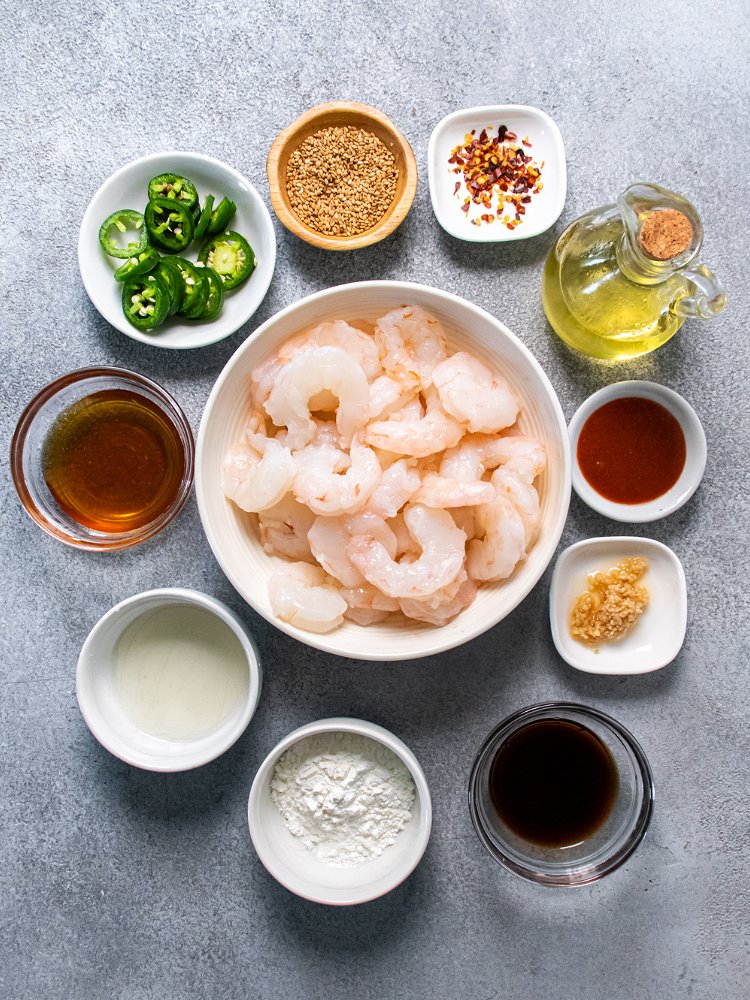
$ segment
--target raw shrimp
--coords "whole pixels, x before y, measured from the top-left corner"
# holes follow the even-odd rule
[[[435,367],[432,376],[443,406],[447,413],[468,426],[469,431],[491,433],[500,431],[512,425],[518,416],[518,404],[506,381],[488,368],[477,358],[465,352],[458,352]]]
[[[393,310],[376,322],[375,337],[380,353],[381,363],[387,374],[408,388],[418,386],[423,390],[431,386],[433,369],[447,357],[447,346],[444,332],[439,321],[418,306],[405,306]]]
[[[453,593],[451,597],[421,600],[410,598],[404,598],[400,600],[399,605],[401,610],[407,617],[438,626],[446,624],[454,618],[474,601],[477,591],[477,584],[463,572],[459,577],[461,581],[460,586]],[[438,591],[436,595],[443,596],[443,591]],[[446,591],[450,592],[453,588],[452,584]]]
[[[308,539],[312,553],[319,564],[332,576],[346,587],[354,588],[364,583],[364,578],[351,562],[347,554],[346,547],[351,537],[358,534],[367,534],[381,542],[391,556],[395,557],[397,548],[395,535],[383,519],[367,512],[363,512],[347,517],[316,517],[308,533]]]
[[[518,512],[524,524],[525,532],[525,545],[527,549],[532,545],[536,538],[539,528],[540,510],[539,497],[537,491],[527,477],[512,468],[512,462],[499,468],[493,473],[491,481],[498,495],[504,497],[511,502]]]
[[[333,346],[344,350],[363,370],[368,380],[376,379],[382,373],[378,348],[374,338],[342,321],[333,321],[320,324],[309,331],[298,334],[283,344],[275,354],[259,365],[252,372],[253,397],[257,406],[265,404],[282,369],[297,356],[315,347]],[[312,410],[328,408],[317,400]]]
[[[429,507],[444,508],[470,507],[490,502],[494,499],[495,491],[491,484],[481,481],[474,481],[462,482],[458,480],[444,477],[432,472],[428,472],[423,476],[421,485],[414,497],[414,502],[422,503]]]
[[[468,507],[451,509],[451,514],[456,524],[466,535],[468,542],[476,537],[477,532],[476,517],[476,508]]]
[[[368,625],[388,618],[391,612],[399,610],[399,603],[395,599],[387,597],[369,583],[365,582],[356,587],[340,587],[340,593],[349,606],[344,616],[362,625]]]
[[[369,417],[369,387],[363,370],[343,349],[335,347],[319,347],[307,351],[297,356],[281,369],[271,392],[264,404],[266,411],[277,426],[287,428],[287,441],[292,450],[301,449],[313,439],[316,425],[311,417],[309,399],[324,390],[330,390],[338,399],[336,422],[343,443],[348,445],[355,433],[364,427]]]
[[[247,441],[241,442],[229,451],[223,466],[223,493],[245,511],[257,512],[273,506],[281,500],[291,487],[295,477],[296,469],[295,461],[289,449],[274,439],[253,433],[253,441],[262,441],[262,454]]]
[[[484,434],[472,434],[465,436],[458,446],[445,451],[440,467],[441,476],[467,482],[481,480],[485,472],[498,466],[512,461],[516,469],[526,472],[534,470],[534,477],[544,468],[546,459],[544,446],[534,438],[514,435],[492,436]]]
[[[467,569],[470,577],[477,581],[496,581],[509,577],[517,564],[525,555],[525,531],[524,524],[516,508],[505,497],[498,497],[493,502],[477,508],[476,516],[478,537],[468,543],[467,550]]]
[[[283,344],[278,353],[282,362],[290,361],[299,354],[315,347],[335,347],[341,349],[362,368],[368,380],[376,379],[382,372],[377,343],[373,337],[341,320],[322,322],[309,331],[299,334]]]
[[[414,396],[417,390],[416,388],[405,388],[403,384],[387,375],[380,375],[370,385],[370,420],[386,417],[398,410]]]
[[[308,533],[315,519],[315,515],[304,505],[295,500],[291,494],[287,494],[278,504],[259,513],[258,517],[260,537],[266,552],[283,556],[296,561],[314,561],[308,539]]]
[[[447,511],[429,508],[418,504],[406,508],[404,518],[410,533],[421,549],[421,554],[413,563],[396,562],[388,553],[383,545],[370,536],[353,537],[346,548],[350,559],[366,579],[384,593],[394,598],[413,597],[426,597],[452,582],[463,567],[466,539]]]
[[[463,433],[461,425],[443,412],[436,391],[433,389],[426,392],[426,412],[423,417],[413,420],[400,418],[406,407],[385,421],[376,421],[369,424],[365,436],[367,443],[379,448],[407,456],[424,457],[454,446],[458,443]]]
[[[379,481],[368,501],[367,510],[386,518],[391,518],[395,516],[420,487],[421,480],[418,472],[410,466],[409,459],[399,459],[383,471]]]
[[[320,567],[301,562],[286,564],[271,575],[268,585],[268,593],[272,611],[281,619],[299,628],[318,633],[326,633],[341,624],[347,605],[329,577]]]
[[[381,468],[375,453],[356,437],[352,441],[349,455],[330,445],[311,445],[296,454],[297,473],[294,479],[293,490],[297,499],[317,514],[334,515],[358,511],[364,507],[381,477]]]

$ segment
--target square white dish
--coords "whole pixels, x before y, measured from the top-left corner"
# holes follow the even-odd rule
[[[565,151],[561,134],[556,124],[546,113],[535,107],[516,105],[498,105],[470,108],[455,112],[442,119],[432,132],[428,147],[428,166],[429,188],[434,213],[442,228],[455,238],[471,242],[502,242],[530,238],[545,232],[558,220],[563,208],[567,189]],[[496,132],[500,125],[505,125],[518,136],[519,145],[527,135],[531,143],[530,154],[537,163],[544,163],[542,174],[543,189],[527,205],[523,223],[512,231],[500,223],[473,225],[469,219],[486,210],[472,205],[468,215],[461,210],[465,191],[459,191],[459,196],[454,195],[455,184],[459,177],[448,164],[453,149],[464,141],[465,135],[475,129],[479,132],[485,128]]]
[[[587,539],[570,546],[559,555],[552,576],[549,605],[552,637],[559,654],[568,664],[584,672],[611,675],[628,675],[645,673],[662,668],[674,660],[683,645],[687,623],[687,592],[685,574],[680,560],[672,550],[658,541],[645,538],[620,536]],[[569,634],[568,620],[575,598],[586,590],[590,573],[609,569],[625,558],[640,555],[648,559],[649,567],[641,582],[649,591],[649,602],[640,619],[629,634],[617,642],[603,643],[597,647],[584,645]]]

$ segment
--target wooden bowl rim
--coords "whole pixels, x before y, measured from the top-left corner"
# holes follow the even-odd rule
[[[417,164],[412,147],[390,118],[375,108],[359,102],[336,101],[319,104],[307,110],[279,133],[271,145],[267,158],[267,173],[272,206],[281,223],[292,233],[306,242],[319,248],[339,251],[357,249],[371,245],[385,238],[397,228],[408,214],[415,197],[418,180]],[[349,112],[360,118],[364,122],[375,122],[388,131],[402,150],[405,164],[405,182],[403,191],[376,225],[362,234],[349,237],[333,237],[322,234],[309,227],[287,208],[279,192],[281,187],[279,163],[283,150],[290,145],[296,135],[313,121],[331,112]]]

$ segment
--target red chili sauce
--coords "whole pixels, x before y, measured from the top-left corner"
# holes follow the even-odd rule
[[[679,422],[665,407],[651,400],[638,397],[625,397],[612,400],[594,411],[585,422],[579,435],[577,447],[577,461],[584,478],[594,490],[611,502],[633,504],[648,502],[665,494],[678,480],[685,464],[686,446],[684,434]]]

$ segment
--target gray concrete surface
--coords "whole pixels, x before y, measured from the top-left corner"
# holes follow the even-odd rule
[[[0,0],[0,108],[2,332],[2,527],[4,599],[0,624],[0,921],[0,996],[5,1000],[352,997],[421,1000],[684,1000],[736,1000],[747,995],[747,555],[748,473],[747,4],[649,3],[386,2],[228,3],[224,0],[25,3]],[[18,413],[35,391],[55,375],[96,361],[136,368],[173,390],[196,428],[212,382],[242,339],[279,308],[326,285],[375,277],[417,280],[461,294],[502,318],[527,343],[548,371],[568,417],[589,392],[614,379],[645,376],[672,385],[695,405],[707,430],[709,462],[702,488],[685,509],[666,520],[634,531],[669,543],[685,563],[691,615],[682,655],[662,673],[631,679],[591,678],[568,669],[553,650],[547,622],[548,575],[510,619],[460,650],[427,661],[387,665],[346,662],[306,649],[259,620],[225,581],[203,536],[194,499],[163,537],[128,553],[99,556],[72,551],[45,537],[23,513],[8,480],[7,447]],[[413,211],[394,238],[356,255],[325,255],[297,241],[277,225],[279,260],[270,293],[255,319],[231,339],[200,352],[164,353],[132,342],[104,323],[90,304],[77,272],[76,239],[82,213],[100,181],[125,162],[150,151],[187,147],[217,156],[245,172],[267,199],[264,158],[275,133],[313,103],[338,97],[368,101],[391,115],[413,143],[422,177]],[[263,871],[246,836],[245,801],[256,766],[275,742],[298,724],[326,715],[350,713],[384,724],[404,739],[420,757],[434,795],[435,827],[426,858],[412,877],[389,896],[357,910],[327,910],[293,897]],[[548,697],[577,700],[611,712],[638,736],[652,761],[657,789],[656,815],[646,842],[623,869],[599,884],[575,891],[544,891],[496,868],[473,834],[466,807],[467,770],[483,735],[510,710]],[[73,679],[78,650],[92,624],[117,600],[159,584],[195,587],[217,595],[239,611],[258,637],[267,673],[259,714],[234,749],[207,768],[172,777],[141,773],[115,760],[92,739],[77,709]],[[654,179],[685,193],[700,207],[706,227],[705,257],[731,290],[730,309],[711,324],[688,323],[674,341],[647,360],[611,367],[589,363],[563,349],[545,324],[539,293],[542,261],[555,235],[581,211],[609,200],[634,179]],[[569,193],[563,216],[551,234],[502,248],[461,245],[442,233],[431,212],[426,179],[426,141],[435,122],[454,108],[496,102],[538,104],[558,120],[568,153]],[[622,530],[573,501],[563,543]]]

